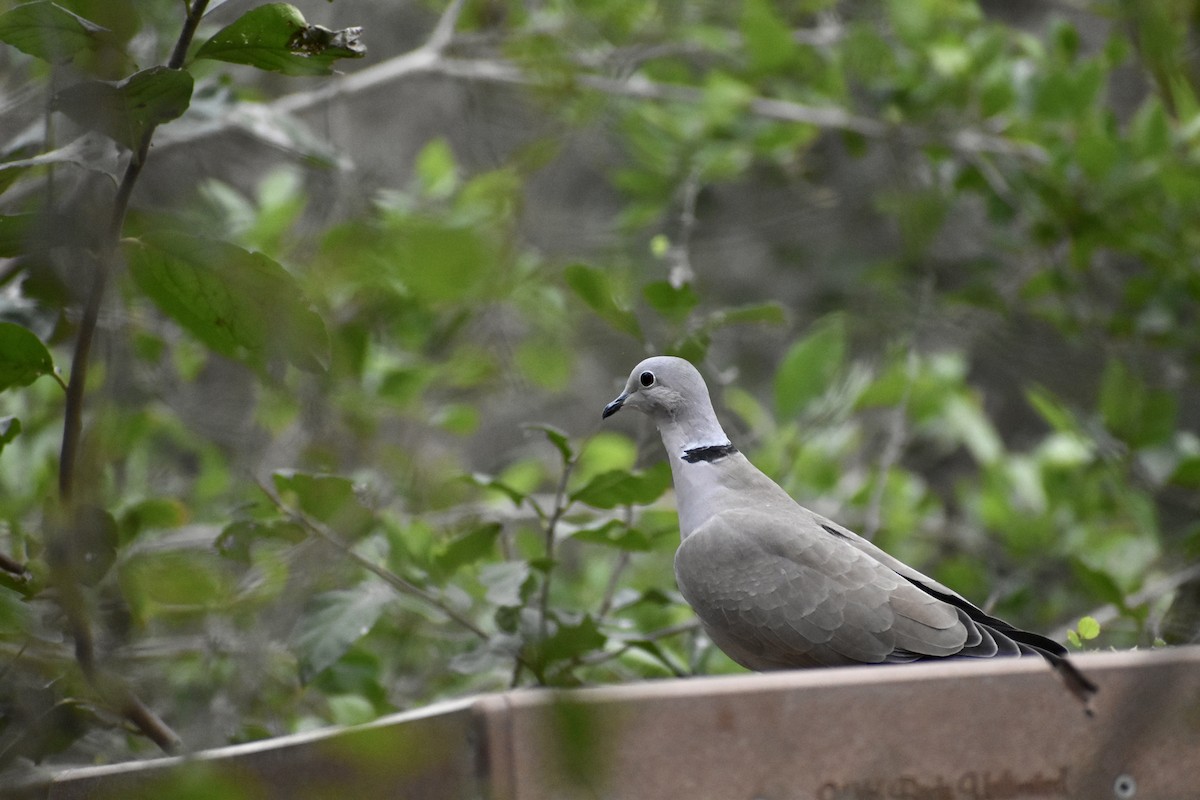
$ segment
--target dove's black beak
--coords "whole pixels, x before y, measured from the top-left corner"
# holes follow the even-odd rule
[[[623,393],[616,398],[604,407],[602,414],[602,419],[605,419],[616,413],[621,408],[628,397],[628,393]]]

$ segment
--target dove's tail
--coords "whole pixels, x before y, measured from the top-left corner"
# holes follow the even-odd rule
[[[1045,659],[1059,675],[1068,690],[1084,705],[1085,713],[1089,716],[1093,716],[1093,711],[1091,707],[1091,698],[1098,692],[1099,688],[1096,684],[1082,673],[1066,656],[1032,645],[1026,645]]]

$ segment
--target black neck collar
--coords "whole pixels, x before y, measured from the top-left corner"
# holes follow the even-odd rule
[[[709,462],[714,462],[737,452],[737,448],[728,442],[724,444],[696,447],[684,451],[682,458],[686,463]]]

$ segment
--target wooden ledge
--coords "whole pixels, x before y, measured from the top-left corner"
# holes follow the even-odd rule
[[[724,800],[1036,800],[1047,798],[1142,800],[1200,798],[1200,646],[1151,651],[1085,654],[1072,660],[1100,686],[1091,718],[1046,665],[1034,659],[931,663],[889,667],[832,669],[659,681],[572,691],[520,690],[444,703],[352,728],[333,729],[208,751],[190,756],[65,771],[25,795],[56,800],[176,796],[196,785],[230,798],[491,798],[495,800],[553,800],[577,798]]]

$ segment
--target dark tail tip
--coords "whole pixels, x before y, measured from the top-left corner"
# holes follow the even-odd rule
[[[1038,650],[1041,654],[1051,665],[1059,675],[1066,687],[1084,706],[1085,713],[1090,717],[1095,716],[1091,705],[1091,699],[1099,691],[1099,687],[1074,666],[1066,657],[1044,651]]]

